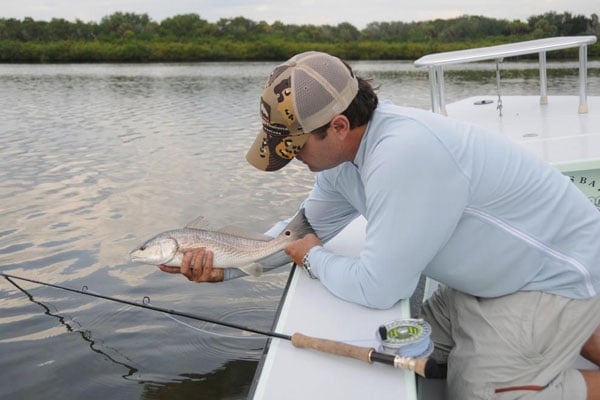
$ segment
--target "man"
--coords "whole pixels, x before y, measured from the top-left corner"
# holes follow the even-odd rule
[[[549,165],[528,154],[499,135],[429,112],[379,102],[369,82],[357,77],[344,62],[325,53],[309,52],[297,55],[273,70],[260,99],[263,128],[247,155],[248,162],[261,170],[279,170],[295,157],[318,175],[314,188],[303,205],[307,217],[319,236],[309,235],[288,245],[285,252],[333,293],[346,300],[374,308],[387,308],[412,294],[422,273],[444,284],[423,306],[423,317],[431,324],[437,359],[448,364],[448,395],[454,399],[493,398],[600,399],[600,371],[578,371],[570,368],[579,352],[600,366],[600,213],[570,181]],[[329,252],[321,246],[361,213],[367,219],[366,242],[359,258],[344,257]],[[212,268],[209,252],[201,251],[188,255],[180,271],[193,281],[209,280],[218,269]]]

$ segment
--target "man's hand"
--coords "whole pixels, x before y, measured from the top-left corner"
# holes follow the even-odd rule
[[[213,252],[204,248],[200,248],[192,251],[186,252],[183,257],[182,262],[180,267],[176,267],[161,265],[157,266],[164,272],[177,274],[179,273],[185,276],[188,280],[196,282],[221,282],[224,278],[224,270],[221,268],[213,268]]]
[[[292,259],[297,265],[301,266],[302,264],[303,258],[308,252],[313,247],[322,245],[321,241],[320,241],[316,235],[312,234],[307,234],[303,238],[292,242],[287,245],[284,250]]]

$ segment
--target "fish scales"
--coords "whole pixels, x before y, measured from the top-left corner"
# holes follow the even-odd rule
[[[243,266],[260,260],[282,250],[289,241],[287,237],[278,237],[268,241],[252,239],[223,233],[215,231],[209,231],[183,228],[178,234],[179,251],[182,253],[202,247],[204,247],[212,250],[214,254],[213,264],[216,266],[225,265],[232,267]],[[175,262],[176,266],[180,265],[181,259],[179,262]]]
[[[260,234],[248,235],[232,233],[227,231],[190,228],[184,228],[162,232],[146,242],[130,253],[130,261],[156,265],[180,266],[184,253],[195,249],[204,248],[213,251],[213,265],[218,268],[237,268],[247,274],[258,276],[263,269],[259,262],[283,250],[286,244],[314,232],[301,209],[276,238],[256,237]]]

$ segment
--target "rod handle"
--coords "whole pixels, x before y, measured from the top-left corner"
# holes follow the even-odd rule
[[[414,358],[378,352],[371,348],[357,346],[331,340],[312,337],[298,333],[294,333],[291,337],[291,341],[294,346],[298,348],[310,348],[321,352],[353,358],[369,363],[377,362],[387,364],[397,368],[411,371],[425,378],[446,378],[446,371],[445,367],[438,365],[433,359],[427,358]]]
[[[310,348],[322,352],[342,356],[353,358],[369,363],[372,363],[370,356],[374,349],[366,347],[362,347],[331,340],[312,337],[298,333],[294,333],[291,338],[291,341],[294,346],[298,348]]]
[[[396,356],[394,363],[394,367],[397,368],[406,369],[412,371],[421,376],[425,378],[431,378],[435,377],[437,369],[437,364],[432,359],[424,358],[414,358],[408,357]]]

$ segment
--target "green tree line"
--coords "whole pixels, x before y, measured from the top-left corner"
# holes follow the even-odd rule
[[[526,21],[497,19],[480,16],[463,16],[451,19],[440,19],[418,22],[370,22],[362,31],[346,22],[335,25],[304,25],[284,24],[278,21],[270,24],[264,21],[256,22],[243,17],[224,18],[212,23],[193,13],[174,16],[156,23],[146,14],[116,12],[96,22],[70,21],[55,18],[49,21],[37,21],[31,18],[17,19],[0,18],[0,62],[142,62],[232,60],[283,60],[298,52],[311,49],[330,52],[346,59],[414,59],[432,52],[445,51],[553,36],[600,35],[599,15],[586,16],[552,12],[529,17]],[[591,58],[600,58],[600,45],[594,44],[588,51]],[[572,57],[577,53],[565,50],[558,57]]]

